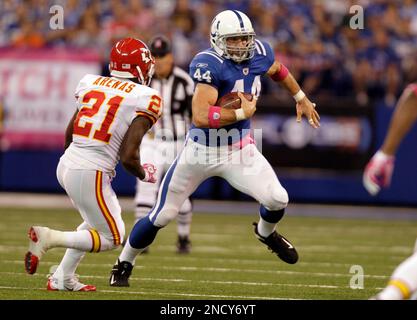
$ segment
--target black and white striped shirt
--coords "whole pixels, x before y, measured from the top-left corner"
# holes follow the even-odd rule
[[[191,116],[191,104],[194,87],[194,82],[187,72],[176,66],[174,66],[173,70],[168,78],[164,79],[152,78],[151,87],[157,90],[160,94],[163,100],[163,108],[162,117],[157,121],[153,127],[153,132],[156,138],[166,137],[166,140],[171,140],[184,139],[190,126]]]

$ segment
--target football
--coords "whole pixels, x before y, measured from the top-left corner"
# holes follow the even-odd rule
[[[237,92],[230,92],[221,97],[217,102],[216,105],[227,109],[237,109],[241,108],[241,100],[238,95]],[[244,96],[250,101],[252,101],[253,97],[254,96],[248,93],[243,93]]]

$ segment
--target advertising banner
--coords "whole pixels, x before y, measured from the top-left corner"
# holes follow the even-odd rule
[[[64,141],[64,133],[68,122],[75,111],[75,102],[74,93],[79,80],[87,73],[97,74],[101,72],[100,60],[98,55],[90,51],[72,51],[68,49],[46,49],[33,51],[5,49],[0,49],[0,101],[3,111],[3,117],[1,143],[1,150],[38,149],[53,149],[62,148]]]
[[[312,128],[305,119],[300,123],[296,123],[295,108],[280,107],[272,108],[258,108],[251,127],[262,129],[262,152],[272,165],[278,167],[286,167],[311,168],[337,170],[362,170],[372,152],[374,139],[372,110],[358,107],[349,108],[320,105],[321,128],[317,129]]]

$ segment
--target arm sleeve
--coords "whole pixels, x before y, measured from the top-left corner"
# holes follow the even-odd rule
[[[147,93],[138,97],[136,105],[134,112],[131,117],[130,122],[131,124],[136,117],[141,116],[149,119],[153,124],[159,119],[162,114],[162,108],[163,102],[161,97],[157,91],[152,90]]]
[[[200,83],[207,84],[213,86],[218,89],[220,85],[221,77],[221,66],[223,61],[212,53],[210,52],[203,52],[196,55],[190,64],[190,68],[189,73],[195,84]]]
[[[89,75],[85,75],[79,82],[76,88],[74,96],[75,96],[76,104],[76,106],[78,110],[80,109],[82,105],[80,96],[82,96],[82,92],[87,86],[86,79],[88,76]]]
[[[262,56],[264,61],[262,71],[264,75],[270,68],[274,62],[275,60],[275,55],[273,50],[269,43],[268,43],[264,41],[256,40],[256,49],[254,50],[257,50],[258,54]]]

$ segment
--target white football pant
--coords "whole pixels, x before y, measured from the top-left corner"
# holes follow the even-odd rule
[[[163,227],[176,217],[182,204],[204,180],[215,175],[224,178],[236,189],[251,196],[270,211],[276,211],[285,208],[288,203],[288,195],[286,191],[281,185],[273,169],[266,159],[258,150],[254,144],[248,144],[242,148],[235,146],[208,147],[188,139],[183,150],[169,169],[163,180],[158,193],[158,198],[153,210],[149,213],[149,218],[156,227]]]
[[[79,227],[77,231],[88,230],[91,235],[91,252],[95,252],[113,249],[120,245],[123,240],[125,232],[125,227],[121,215],[121,208],[116,195],[111,186],[111,179],[110,175],[102,171],[78,169],[76,164],[65,158],[61,158],[57,168],[57,177],[60,185],[64,188],[76,209],[79,211],[84,221]]]

